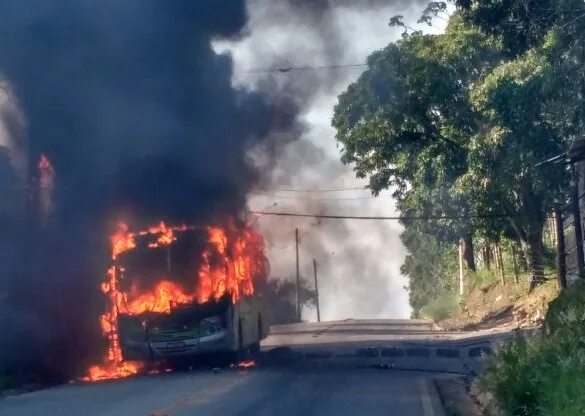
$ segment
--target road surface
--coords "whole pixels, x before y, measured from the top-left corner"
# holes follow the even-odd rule
[[[462,371],[462,364],[467,358],[467,354],[444,357],[439,352],[443,350],[456,350],[443,345],[431,346],[444,338],[432,330],[432,324],[420,321],[341,321],[333,323],[292,325],[275,327],[273,333],[264,343],[265,352],[257,367],[247,370],[225,369],[217,373],[207,370],[184,373],[171,373],[95,384],[71,385],[0,399],[0,415],[5,416],[201,416],[267,416],[271,415],[286,416],[302,415],[339,416],[362,414],[371,416],[394,414],[404,416],[444,416],[432,379],[439,376],[439,371]],[[424,347],[415,343],[427,342]]]
[[[393,373],[372,369],[361,369],[350,371],[343,369],[282,369],[276,370],[260,369],[240,372],[228,371],[218,374],[207,373],[171,374],[85,386],[68,386],[7,398],[0,402],[0,413],[4,416],[34,416],[38,415],[71,416],[214,416],[294,416],[298,415],[347,416],[361,414],[372,416],[394,414],[404,416],[443,416],[437,399],[427,378],[411,373]]]

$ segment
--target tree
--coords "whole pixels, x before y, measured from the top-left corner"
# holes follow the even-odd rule
[[[297,322],[296,309],[296,284],[294,280],[290,279],[272,279],[259,282],[257,289],[258,293],[263,297],[270,312],[272,324],[283,324]],[[314,289],[310,287],[306,279],[301,279],[300,295],[301,307],[306,306],[316,306],[316,293]]]
[[[423,233],[415,226],[407,226],[401,236],[401,240],[409,253],[400,269],[402,274],[409,277],[409,302],[413,310],[413,317],[419,316],[422,308],[446,293],[454,293],[456,285],[457,251],[452,244],[443,244],[431,235]]]
[[[340,96],[333,120],[337,140],[342,146],[342,162],[354,164],[357,177],[370,177],[370,185],[375,193],[386,187],[395,187],[399,208],[406,210],[412,206],[412,201],[427,197],[426,205],[443,205],[434,209],[448,212],[448,202],[454,202],[456,210],[474,216],[482,216],[481,221],[472,220],[462,224],[468,229],[470,225],[483,233],[500,235],[512,229],[529,255],[533,286],[543,280],[542,259],[542,226],[554,200],[567,190],[568,172],[556,167],[535,168],[539,162],[566,149],[568,138],[575,132],[574,125],[560,116],[564,101],[575,85],[567,81],[571,64],[560,64],[558,42],[552,34],[539,48],[533,47],[521,56],[512,58],[506,40],[471,24],[464,13],[457,13],[450,18],[445,34],[439,35],[412,34],[374,54],[368,59],[368,70]],[[577,106],[573,100],[569,104],[570,117],[574,117]],[[448,195],[446,199],[434,198],[437,189]],[[502,227],[502,216],[507,216],[510,226]]]
[[[342,95],[336,108],[333,124],[337,131],[337,139],[342,145],[342,162],[355,164],[357,177],[369,177],[371,190],[376,193],[385,188],[393,188],[398,207],[406,216],[453,217],[434,220],[420,226],[428,233],[435,233],[440,240],[456,243],[462,236],[467,243],[467,262],[470,269],[475,269],[471,238],[475,227],[469,217],[474,210],[466,195],[457,188],[457,180],[467,169],[467,157],[466,140],[473,130],[475,121],[467,96],[468,81],[477,75],[486,64],[494,59],[493,46],[476,31],[461,27],[460,21],[454,21],[450,37],[451,43],[440,37],[412,34],[369,57],[369,70]]]
[[[535,167],[538,162],[565,152],[571,139],[576,135],[584,133],[585,108],[581,102],[585,94],[585,73],[584,69],[585,47],[585,3],[575,0],[527,2],[513,0],[505,2],[458,2],[463,10],[461,14],[465,22],[476,25],[486,35],[497,35],[502,43],[505,60],[474,86],[471,97],[474,107],[483,118],[487,129],[495,140],[490,146],[494,170],[500,170],[502,177],[513,178],[517,186],[507,188],[511,192],[500,196],[502,208],[513,214],[518,214],[521,206],[526,208],[526,216],[510,215],[511,225],[519,240],[529,242],[528,262],[536,262],[530,269],[540,268],[540,255],[533,250],[541,250],[542,232],[545,216],[555,200],[565,200],[569,172],[557,166]],[[467,184],[472,187],[473,180]]]

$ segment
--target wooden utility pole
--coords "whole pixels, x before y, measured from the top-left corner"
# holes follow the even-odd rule
[[[585,278],[585,263],[583,247],[583,238],[579,197],[579,176],[574,164],[571,168],[573,182],[572,187],[572,210],[576,242],[576,247],[578,271],[578,275],[581,279]]]
[[[557,239],[556,218],[556,214],[557,216],[556,210],[553,209],[552,214],[552,216],[548,218],[549,224],[549,229],[551,241],[551,245],[554,246],[558,245],[557,244]]]
[[[517,255],[516,244],[512,244],[512,256],[513,264],[514,280],[515,284],[519,284],[519,272],[518,268]]]
[[[317,321],[321,323],[320,310],[319,291],[318,287],[317,268],[317,264],[316,259],[313,259],[314,280],[316,299],[316,300]]]
[[[561,290],[566,288],[567,284],[566,277],[566,254],[564,232],[562,214],[559,204],[555,204],[554,209],[554,213],[556,241],[556,258],[557,274],[559,286]]]
[[[297,227],[295,230],[296,260],[296,315],[299,322],[301,321],[301,316],[300,293],[300,279],[299,256],[299,230]]]
[[[500,276],[500,280],[502,285],[505,286],[506,284],[504,270],[504,269],[501,246],[498,244],[496,244],[494,249],[495,253],[495,257],[496,267]]]
[[[464,262],[463,243],[464,245],[463,239],[460,239],[459,244],[459,295],[462,296],[464,295]]]

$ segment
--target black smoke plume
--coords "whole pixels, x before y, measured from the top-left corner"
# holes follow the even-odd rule
[[[36,183],[38,157],[44,153],[52,163],[56,174],[53,217],[45,229],[35,222],[34,204],[30,203],[21,232],[13,242],[22,249],[13,264],[2,262],[0,278],[5,295],[0,307],[0,353],[17,367],[26,364],[66,377],[79,370],[85,358],[94,361],[101,352],[96,318],[104,307],[98,287],[107,257],[108,225],[115,220],[129,218],[140,224],[160,220],[208,223],[228,215],[237,215],[245,206],[245,195],[261,177],[248,158],[248,150],[261,146],[273,158],[284,144],[296,138],[301,128],[297,121],[299,104],[287,94],[261,94],[232,86],[233,61],[228,54],[217,54],[211,46],[214,39],[239,39],[248,19],[245,0],[110,0],[90,1],[68,0],[4,0],[0,5],[0,75],[8,84],[25,121],[29,167],[27,185]]]

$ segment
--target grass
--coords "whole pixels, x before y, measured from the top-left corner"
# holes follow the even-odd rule
[[[449,318],[453,316],[458,312],[459,308],[458,300],[456,295],[452,293],[445,293],[428,304],[422,308],[421,313],[423,317],[431,318],[436,321],[440,321]]]
[[[478,269],[477,271],[468,273],[468,280],[472,286],[477,287],[487,287],[497,283],[501,280],[496,269],[495,268],[487,269]]]
[[[583,318],[585,310],[585,288],[580,285],[568,289],[552,303],[548,311],[545,324],[545,332],[530,339],[520,338],[501,347],[496,355],[488,360],[480,380],[481,389],[491,393],[504,416],[575,416],[585,414],[585,329]]]

